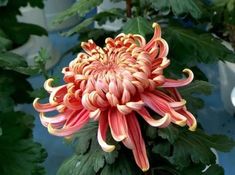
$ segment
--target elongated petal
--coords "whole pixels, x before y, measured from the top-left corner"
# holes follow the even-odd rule
[[[145,145],[141,132],[140,127],[138,121],[133,113],[132,113],[127,116],[126,115],[128,126],[128,136],[133,145],[133,150],[132,148],[133,153],[136,163],[142,170],[143,171],[147,171],[149,168],[149,162],[147,156]]]
[[[87,115],[83,115],[78,119],[76,124],[70,127],[64,127],[60,129],[55,128],[50,124],[48,124],[48,132],[52,134],[57,136],[61,136],[65,137],[66,136],[70,136],[79,131],[89,120],[89,113],[85,114]]]
[[[47,117],[43,114],[45,113],[40,113],[40,119],[42,123],[48,123],[46,124],[50,123],[53,124],[62,122],[66,120],[66,119],[65,115],[67,114],[63,113],[58,114],[55,116],[51,117]]]
[[[108,119],[107,112],[103,112],[102,114],[101,112],[101,115],[99,119],[99,124],[97,138],[98,142],[102,148],[105,152],[112,152],[115,148],[115,146],[113,145],[109,145],[105,142],[106,138],[106,134],[108,127]]]
[[[168,126],[170,124],[171,120],[171,118],[169,114],[168,113],[164,114],[166,115],[160,119],[157,120],[152,118],[147,110],[143,107],[143,108],[137,111],[137,113],[138,113],[143,117],[146,122],[152,126],[157,127],[163,128]]]
[[[181,87],[187,85],[192,82],[192,81],[194,77],[194,76],[193,72],[189,69],[184,69],[183,72],[188,74],[188,78],[180,80],[165,79],[165,83],[161,86],[164,87]]]
[[[122,114],[116,109],[115,108],[111,108],[108,113],[108,120],[111,131],[111,133],[113,137],[116,141],[121,141],[127,137],[128,133],[127,126],[126,117]]]
[[[158,97],[155,95],[151,93],[146,92],[146,93],[141,95],[142,100],[153,110],[157,113],[162,116],[166,116],[164,115],[169,114],[171,117],[172,122],[180,126],[182,126],[186,125],[187,118],[174,110],[174,109],[170,107],[169,103],[163,99]]]
[[[64,126],[66,127],[70,127],[76,125],[78,122],[79,124],[80,119],[84,117],[82,116],[86,116],[89,115],[89,111],[88,111],[84,108],[82,109],[77,111],[73,111],[68,114],[67,116],[67,120]]]
[[[75,97],[70,95],[71,94],[66,94],[63,99],[63,101],[67,108],[68,107],[70,109],[75,110],[79,110],[83,108],[83,107],[80,100],[75,99]]]
[[[189,126],[189,130],[191,131],[195,131],[197,127],[197,122],[195,117],[189,112],[185,109],[181,109],[179,112],[183,114],[185,117],[186,115],[187,121],[187,125]]]

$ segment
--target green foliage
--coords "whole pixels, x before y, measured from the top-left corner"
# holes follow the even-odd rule
[[[231,139],[225,136],[221,135],[212,135],[210,136],[206,134],[202,130],[198,129],[194,133],[184,128],[177,127],[173,125],[163,129],[159,129],[159,136],[163,138],[163,139],[167,139],[172,146],[171,149],[166,150],[165,145],[168,143],[158,143],[161,145],[154,147],[153,151],[163,156],[169,161],[181,169],[190,165],[190,161],[195,164],[201,163],[205,165],[215,164],[215,156],[211,149],[211,148],[215,148],[217,150],[221,151],[226,152],[230,150],[235,146],[235,142]],[[171,156],[169,156],[170,150],[173,150]]]
[[[115,160],[118,155],[118,154],[117,150],[112,151],[114,152],[108,153],[104,152],[101,148],[97,141],[96,133],[97,131],[97,123],[92,122],[83,128],[74,136],[75,142],[77,144],[76,149],[76,153],[78,154],[71,157],[71,158],[64,162],[58,171],[57,175],[64,175],[68,173],[72,175],[94,175],[107,164],[111,164],[115,162]]]
[[[0,67],[7,69],[15,69],[15,67],[27,67],[27,63],[23,57],[19,55],[15,54],[11,52],[2,52],[4,53],[0,53]]]
[[[188,174],[193,175],[224,175],[224,171],[222,167],[216,164],[211,165],[206,168],[201,164],[195,164],[197,165],[192,165],[187,168],[186,168],[181,171],[181,175],[190,175]]]
[[[1,20],[0,27],[0,31],[4,32],[6,38],[12,42],[12,47],[16,47],[21,45],[25,43],[29,38],[31,34],[36,35],[47,35],[47,31],[41,27],[37,25],[18,22],[16,17],[17,15],[21,15],[20,11],[20,7],[26,7],[28,3],[33,7],[37,7],[42,8],[43,6],[43,1],[41,0],[26,0],[28,1],[22,0],[17,1],[11,0],[7,0],[9,1],[5,2],[5,6],[0,6],[0,16]],[[0,33],[0,37],[1,39],[1,35]]]
[[[213,85],[205,81],[197,80],[196,80],[187,86],[183,87],[179,89],[181,94],[182,94],[183,98],[187,101],[187,107],[189,107],[190,111],[196,113],[197,110],[203,108],[204,106],[204,102],[199,96],[200,94],[209,95],[212,93]]]
[[[153,5],[154,8],[158,11],[169,11],[170,13],[170,9],[174,14],[174,15],[178,16],[186,14],[189,14],[195,18],[200,18],[202,14],[202,9],[201,5],[200,0],[199,1],[189,0],[163,0],[165,1],[159,0],[150,0],[150,1]]]
[[[23,44],[28,40],[31,34],[38,35],[45,35],[47,34],[46,30],[38,26],[32,24],[20,23],[17,21],[16,16],[20,14],[19,8],[24,7],[28,4],[34,7],[43,7],[43,0],[17,0],[19,1],[11,0],[7,1],[0,1],[0,17],[1,21],[0,26],[0,131],[0,175],[45,175],[45,170],[42,165],[42,163],[45,159],[47,155],[45,151],[39,143],[34,142],[32,135],[33,122],[34,118],[33,116],[21,112],[15,111],[15,106],[21,103],[31,103],[33,99],[30,95],[33,89],[27,79],[29,74],[33,74],[39,71],[37,67],[29,67],[24,57],[8,51]]]
[[[32,35],[39,35],[37,36],[47,35],[47,30],[39,26],[34,24],[22,23],[16,22],[18,23],[7,23],[3,26],[0,25],[0,26],[5,32],[10,39],[10,40],[14,41],[14,44],[18,46],[22,45],[23,44],[29,40],[31,34]],[[12,27],[9,27],[10,26]]]
[[[153,32],[153,30],[151,26],[151,23],[146,19],[142,17],[137,17],[135,18],[130,19],[124,24],[123,28],[123,32],[127,34],[130,33],[140,34],[144,36]]]
[[[32,138],[33,116],[28,115],[21,112],[12,112],[4,113],[0,112],[0,125],[2,132],[0,136],[0,175],[30,175],[34,174],[41,175],[45,174],[45,171],[41,165],[41,164],[47,155],[45,151],[40,144],[33,141]]]
[[[235,46],[234,43],[235,43],[234,36],[235,15],[235,1],[233,0],[212,0],[211,9],[214,10],[210,13],[214,15],[212,15],[210,16],[212,24],[215,27],[211,30],[217,31],[217,35],[233,44],[233,48]]]
[[[58,16],[57,17],[54,21],[55,24],[58,24],[68,19],[73,16],[78,14],[82,17],[91,10],[95,8],[95,7],[99,5],[104,1],[102,0],[80,0],[76,2],[72,5],[72,6],[64,11]]]
[[[229,50],[223,45],[221,43],[222,41],[218,38],[215,37],[211,34],[206,33],[195,29],[186,28],[182,28],[182,27],[174,23],[170,23],[168,28],[166,28],[165,33],[165,38],[167,41],[171,49],[170,50],[170,57],[174,60],[176,60],[182,64],[186,64],[190,63],[195,65],[198,63],[211,63],[216,62],[219,60],[223,60],[235,62],[235,58],[233,52]]]

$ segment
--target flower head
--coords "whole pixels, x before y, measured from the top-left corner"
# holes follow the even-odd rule
[[[182,98],[176,88],[189,84],[193,78],[193,73],[188,69],[182,70],[189,75],[186,79],[174,80],[166,78],[163,74],[163,70],[171,63],[167,58],[168,50],[168,45],[165,40],[161,38],[161,33],[160,26],[154,22],[154,37],[147,43],[141,35],[133,34],[119,34],[115,39],[107,38],[105,41],[106,44],[104,48],[97,46],[92,40],[82,43],[82,47],[85,52],[79,53],[75,59],[66,67],[62,71],[64,78],[65,84],[58,87],[51,87],[53,79],[49,79],[45,82],[44,87],[50,94],[49,103],[43,104],[38,102],[39,98],[34,100],[34,108],[40,112],[40,118],[43,125],[48,128],[49,133],[59,136],[69,136],[79,131],[91,118],[99,123],[97,137],[98,141],[104,151],[109,152],[113,150],[116,146],[106,143],[106,134],[109,128],[114,141],[121,142],[128,148],[132,150],[137,165],[144,171],[149,170],[149,164],[146,152],[145,143],[142,136],[140,126],[137,118],[141,116],[150,126],[163,128],[168,126],[171,122],[181,126],[188,125],[190,130],[195,130],[197,124],[193,115],[187,111],[185,105],[186,101]],[[158,119],[153,118],[148,111],[148,107],[161,117]],[[46,117],[45,113],[57,110],[58,114],[52,117]]]

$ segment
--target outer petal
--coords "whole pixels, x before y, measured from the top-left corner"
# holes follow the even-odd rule
[[[46,127],[49,125],[47,124],[55,124],[63,122],[63,124],[66,120],[66,115],[65,113],[61,113],[55,116],[51,117],[47,117],[43,114],[45,113],[41,113],[39,114],[40,118],[40,119],[43,125]]]
[[[194,76],[193,72],[189,69],[184,69],[183,72],[188,73],[189,77],[188,75],[188,78],[181,80],[175,80],[169,79],[165,79],[165,83],[161,86],[164,87],[181,87],[187,85],[192,82],[192,81],[194,77]]]
[[[143,107],[143,108],[137,111],[137,113],[138,113],[143,117],[146,122],[152,126],[157,127],[163,128],[168,126],[170,124],[171,120],[171,118],[169,114],[167,112],[163,118],[157,120],[152,118],[147,110]]]
[[[105,142],[107,129],[108,129],[108,119],[107,112],[102,112],[99,118],[99,124],[97,138],[98,142],[102,148],[105,152],[112,152],[115,148],[115,146],[113,145],[109,145]]]
[[[127,126],[126,117],[122,114],[115,108],[111,108],[108,113],[108,121],[111,131],[111,133],[113,137],[116,141],[121,141],[127,137],[128,133]]]
[[[85,114],[80,116],[76,122],[77,123],[72,126],[64,126],[63,128],[59,129],[53,127],[53,125],[49,124],[48,125],[48,132],[52,134],[57,136],[61,136],[65,137],[66,136],[70,136],[80,130],[89,120],[89,114],[88,112],[86,113]],[[80,115],[79,113],[78,115]]]
[[[189,130],[191,131],[195,131],[197,126],[197,122],[195,117],[189,112],[185,109],[182,109],[178,112],[181,113],[185,116],[186,116],[187,120],[187,125],[189,126]]]
[[[139,124],[137,119],[133,112],[127,116],[126,115],[128,126],[128,136],[129,142],[131,142],[133,146],[132,150],[133,152],[134,157],[137,164],[142,170],[143,171],[147,171],[149,168],[149,163],[146,151],[144,140],[143,140]]]
[[[34,108],[39,112],[48,112],[56,110],[56,105],[53,105],[49,103],[43,104],[41,104],[37,101],[39,101],[39,98],[36,98],[33,103]]]
[[[153,110],[157,113],[161,115],[161,116],[165,116],[166,113],[170,114],[172,122],[176,123],[178,125],[182,126],[186,125],[187,118],[174,110],[174,109],[170,107],[169,103],[163,99],[158,97],[155,95],[151,93],[147,93],[146,91],[146,93],[141,95],[142,100]]]

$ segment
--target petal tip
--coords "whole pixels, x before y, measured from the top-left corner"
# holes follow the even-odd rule
[[[102,147],[103,151],[110,153],[111,152],[116,148],[115,145],[108,145],[110,146]]]
[[[177,121],[174,123],[182,127],[186,125],[187,121],[188,120],[179,120],[181,121]]]

